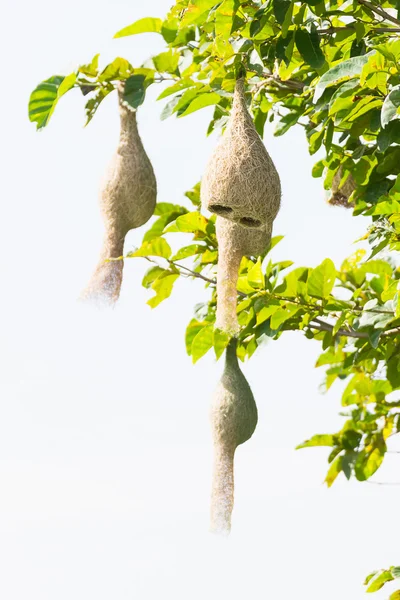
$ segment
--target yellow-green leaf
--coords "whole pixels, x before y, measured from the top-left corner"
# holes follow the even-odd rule
[[[185,232],[194,233],[200,231],[206,233],[207,219],[198,212],[194,211],[181,216],[176,219],[165,231],[168,232]]]
[[[160,33],[162,28],[163,21],[158,18],[154,18],[146,17],[148,18],[143,18],[122,29],[115,34],[113,38],[117,38],[144,33],[151,32]]]
[[[209,92],[200,94],[194,98],[184,112],[179,115],[179,117],[182,117],[192,113],[205,107],[218,104],[221,99],[220,95],[214,92]]]
[[[192,344],[191,350],[192,360],[194,364],[207,353],[213,346],[214,330],[213,325],[207,325],[200,330],[194,338]]]
[[[76,73],[71,73],[68,77],[60,76],[54,76],[40,83],[31,94],[28,107],[30,121],[36,123],[38,129],[45,127],[48,123],[54,111],[58,101],[63,95],[73,87],[76,81]]]
[[[381,589],[385,584],[386,583],[393,580],[394,578],[390,571],[386,570],[385,570],[373,579],[366,591],[368,593],[372,593],[377,591]]]
[[[156,296],[150,299],[147,303],[151,308],[154,308],[160,304],[164,300],[170,296],[175,282],[178,277],[179,279],[179,274],[165,271],[162,275],[155,280],[151,287],[156,292]]]
[[[161,237],[156,237],[149,241],[144,242],[138,250],[131,252],[127,255],[129,258],[134,257],[159,256],[163,258],[168,259],[171,255],[172,251],[169,245],[165,239]]]
[[[342,457],[339,456],[339,457],[334,460],[331,465],[328,471],[325,481],[326,482],[328,487],[331,487],[339,474],[342,470]]]
[[[325,259],[319,266],[312,270],[308,278],[307,289],[309,295],[327,299],[333,289],[336,277],[336,270],[333,262],[329,259]]]
[[[284,307],[280,307],[271,317],[271,328],[275,330],[276,329],[285,322],[296,314],[301,308],[297,305],[293,304],[289,304]]]
[[[255,265],[248,271],[247,278],[248,282],[250,286],[256,289],[264,289],[265,287],[264,275],[262,271],[262,261],[259,257]]]

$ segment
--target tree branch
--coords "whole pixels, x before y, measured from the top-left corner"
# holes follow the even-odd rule
[[[381,7],[377,6],[368,0],[357,0],[359,4],[361,4],[370,9],[371,11],[380,16],[385,20],[389,21],[396,24],[400,26],[400,20],[392,16],[383,9]]]
[[[323,321],[316,316],[309,325],[309,327],[322,331],[332,332],[335,325],[332,325]],[[368,333],[364,332],[360,332],[353,330],[340,329],[335,333],[338,335],[361,339],[368,339],[369,337]],[[400,333],[400,327],[382,332],[382,336],[388,336],[398,334]]]
[[[309,325],[309,327],[322,331],[332,332],[334,327],[334,326],[319,319],[315,318]],[[359,338],[368,339],[368,334],[365,332],[358,332],[351,330],[340,329],[337,331],[337,335],[345,336],[355,338]]]
[[[355,28],[352,24],[347,26],[337,27],[331,27],[326,29],[322,29],[316,30],[316,33],[323,35],[328,35],[347,30],[354,30],[355,32]],[[378,27],[370,29],[374,33],[396,33],[400,32],[400,28],[388,27]]]

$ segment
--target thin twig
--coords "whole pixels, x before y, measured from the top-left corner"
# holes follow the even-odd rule
[[[174,262],[174,261],[167,259],[168,263],[176,268],[186,270],[190,275],[187,276],[190,276],[201,279],[211,284],[216,285],[216,280],[208,278],[200,273],[193,271],[187,267],[180,264]]]
[[[355,27],[352,25],[346,25],[348,26],[336,27],[331,27],[326,29],[322,29],[316,30],[316,33],[323,35],[328,35],[347,30],[355,30]],[[400,32],[400,28],[388,27],[378,27],[376,28],[371,28],[370,32],[371,31],[374,33],[396,33]]]
[[[371,11],[380,16],[384,19],[393,23],[400,26],[400,20],[392,16],[383,9],[381,7],[377,6],[368,0],[357,0],[359,4],[361,4],[365,6],[371,10]]]
[[[312,321],[309,325],[310,327],[321,331],[325,331],[332,332],[334,327],[335,326],[325,322],[316,317]],[[360,332],[352,330],[339,329],[335,334],[338,335],[362,339],[368,339],[369,337],[368,333],[364,332]],[[394,328],[381,333],[382,336],[387,336],[396,334],[400,333],[400,328]]]
[[[400,482],[379,482],[371,481],[367,481],[365,482],[372,485],[385,486],[399,486],[400,484]]]
[[[334,327],[334,326],[319,319],[315,318],[309,325],[309,327],[322,331],[332,332]],[[337,335],[363,339],[368,338],[368,334],[365,332],[358,332],[351,330],[339,329],[336,333]]]

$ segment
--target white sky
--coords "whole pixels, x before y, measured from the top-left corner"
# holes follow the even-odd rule
[[[253,439],[238,450],[236,464],[236,500],[231,538],[222,540],[207,532],[212,451],[208,419],[208,404],[222,367],[209,356],[194,367],[185,353],[183,337],[195,303],[205,297],[201,283],[179,281],[172,298],[153,311],[146,304],[149,294],[139,285],[147,264],[128,260],[121,300],[114,311],[104,312],[76,302],[97,260],[103,231],[97,205],[98,182],[117,142],[118,122],[114,95],[108,98],[89,127],[84,129],[83,99],[78,92],[68,94],[60,103],[49,128],[38,135],[26,116],[30,90],[40,81],[56,73],[67,73],[100,50],[104,63],[121,54],[136,64],[164,46],[155,34],[111,41],[116,30],[143,16],[164,16],[171,0],[155,0],[151,3],[95,0],[18,2],[6,0],[0,42],[3,59],[1,177],[0,267],[2,276],[0,418],[0,597],[5,600],[129,600],[198,600],[224,598],[333,600],[365,598],[361,581],[370,570],[398,563],[398,545],[385,517],[397,514],[399,487],[385,487],[341,481],[328,491],[322,483],[327,467],[325,449],[294,451],[294,446],[314,433],[335,431],[340,424],[339,387],[322,397],[318,390],[324,372],[312,369],[320,347],[295,333],[263,347],[244,369],[259,405],[259,424]],[[329,255],[337,264],[356,248],[351,243],[363,233],[367,222],[325,204],[321,181],[310,176],[314,156],[309,158],[302,130],[274,139],[269,129],[264,140],[279,170],[283,185],[283,204],[274,231],[287,237],[274,251],[274,258],[314,266]],[[184,192],[197,182],[216,139],[204,137],[211,108],[181,120],[159,121],[162,104],[154,101],[161,89],[153,89],[139,115],[141,134],[159,180],[159,201],[180,202]],[[381,481],[400,481],[397,455],[390,455],[377,477]],[[143,231],[131,232],[126,248],[139,244]]]

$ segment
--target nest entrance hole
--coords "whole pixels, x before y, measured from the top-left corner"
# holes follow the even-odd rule
[[[243,227],[254,228],[258,228],[261,226],[261,222],[258,220],[254,219],[250,217],[242,217],[239,222]]]
[[[233,212],[232,208],[223,205],[217,204],[213,204],[209,206],[209,210],[214,213],[221,216],[225,216],[230,214]]]

